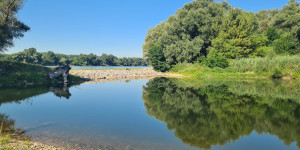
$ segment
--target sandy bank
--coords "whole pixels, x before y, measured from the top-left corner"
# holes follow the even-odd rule
[[[147,79],[157,77],[169,77],[180,78],[187,77],[182,75],[177,74],[163,73],[154,71],[152,68],[147,68],[149,69],[121,69],[101,70],[72,70],[71,69],[70,74],[81,77],[82,78],[88,79],[92,81],[99,81],[108,80],[106,81],[115,80],[124,80],[143,79]]]

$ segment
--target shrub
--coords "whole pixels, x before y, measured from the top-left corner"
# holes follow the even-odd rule
[[[215,53],[208,55],[208,57],[202,61],[202,65],[203,64],[211,68],[217,67],[222,68],[227,68],[229,65],[229,63],[227,59],[222,55]]]

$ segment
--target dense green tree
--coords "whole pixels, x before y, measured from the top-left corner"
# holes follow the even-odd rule
[[[59,60],[55,54],[55,53],[51,51],[47,51],[49,52],[43,53],[42,57],[43,61],[43,65],[51,65],[49,66],[56,65],[57,64]]]
[[[257,16],[259,21],[258,24],[259,25],[258,30],[259,32],[263,32],[269,29],[271,25],[270,24],[275,15],[277,15],[279,13],[279,9],[277,8],[273,10],[262,10],[257,13],[256,12],[256,16]]]
[[[272,44],[273,41],[280,38],[280,34],[277,32],[275,28],[269,28],[268,30],[267,28],[266,35],[268,39],[268,45]]]
[[[51,51],[41,53],[37,52],[35,48],[28,48],[30,49],[25,49],[24,51],[12,54],[11,55],[7,54],[0,54],[0,61],[14,61],[26,63],[39,64],[51,66],[56,65],[68,65],[89,66],[104,66],[102,65],[111,66],[119,65],[124,66],[147,66],[148,64],[146,59],[133,57],[129,57],[117,58],[116,56],[109,54],[110,55],[104,54],[102,56],[98,56],[94,54],[90,54],[86,55],[87,54],[73,55],[57,54]]]
[[[116,60],[116,64],[122,66],[147,66],[147,63],[145,59],[141,58],[132,58],[128,57],[130,58],[122,57],[124,58],[119,58]]]
[[[280,36],[282,37],[278,39],[273,42],[273,46],[276,53],[279,54],[293,54],[291,55],[298,54],[300,51],[300,44],[298,39],[291,33],[284,33],[286,34]]]
[[[207,66],[212,68],[216,67],[223,68],[227,68],[229,66],[229,62],[228,61],[225,57],[220,54],[216,53],[209,53],[209,55],[201,61],[201,63]]]
[[[221,26],[222,21],[222,17],[230,6],[229,6],[227,2],[213,2],[213,0],[196,0],[192,2],[187,4],[182,8],[177,11],[175,15],[171,16],[164,22],[154,28],[151,28],[148,32],[143,49],[144,51],[144,56],[148,56],[150,45],[156,42],[160,42],[162,45],[164,55],[168,64],[171,65],[175,64],[179,62],[191,62],[196,61],[198,57],[202,55],[207,56],[207,48],[211,45],[210,40],[215,38],[218,34]]]
[[[97,56],[94,54],[90,54],[88,55],[84,54],[80,54],[79,57],[76,57],[73,62],[72,64],[74,65],[83,66],[88,66],[97,65],[99,64],[97,60]]]
[[[19,20],[16,15],[17,13],[21,8],[23,4],[23,0],[1,0],[0,3],[0,52],[2,52],[8,48],[9,47],[13,46],[13,39],[18,38],[20,38],[24,36],[24,32],[28,31],[30,28]]]
[[[38,52],[37,52],[35,48],[28,48],[30,49],[25,49],[24,51],[13,54],[12,54],[10,58],[7,59],[10,61],[14,61],[27,63],[36,64],[41,64],[42,62],[42,54]]]
[[[166,63],[166,61],[163,51],[163,49],[160,43],[157,42],[157,43],[152,44],[149,49],[149,53],[148,51],[150,65],[152,65],[154,69],[154,70],[164,72],[169,70],[170,68],[169,64]]]
[[[161,38],[163,34],[164,24],[165,24],[164,22],[160,24],[153,28],[152,26],[147,32],[147,34],[145,38],[145,43],[143,45],[143,57],[148,57],[148,52],[152,44],[156,43]]]
[[[184,62],[192,63],[199,62],[214,62],[223,61],[223,57],[230,59],[254,57],[264,57],[275,50],[277,54],[290,54],[292,55],[300,53],[300,4],[295,0],[291,0],[282,9],[266,10],[259,11],[258,13],[248,12],[238,8],[234,8],[226,2],[214,2],[214,0],[196,0],[187,4],[176,12],[176,14],[171,16],[165,21],[153,28],[150,28],[147,34],[143,48],[144,57],[150,57],[150,53],[151,45],[155,43],[161,43],[162,51],[166,63],[171,66]],[[219,63],[207,63],[210,67]],[[220,59],[215,57],[221,57]],[[207,61],[204,59],[210,59]],[[151,61],[154,62],[153,58]]]
[[[116,64],[117,57],[113,55],[110,54],[108,55],[104,53],[104,54],[101,55],[100,58],[102,61],[103,65],[111,66],[115,66]]]
[[[246,12],[240,9],[236,8],[237,9],[230,9],[229,14],[223,18],[222,29],[222,30],[219,35],[216,39],[212,40],[212,45],[209,50],[212,53],[218,53],[226,57],[226,58],[233,59],[237,58],[248,57],[254,54],[255,54],[255,49],[253,49],[254,43],[251,41],[254,35],[254,33],[257,29],[258,27],[256,17],[254,13],[250,12]]]
[[[283,7],[277,15],[272,19],[272,24],[271,22],[272,27],[273,27],[280,30],[282,34],[283,33],[286,32],[290,32],[298,38],[299,41],[300,39],[300,34],[299,36],[300,30],[300,3],[295,0],[289,0],[289,3]]]

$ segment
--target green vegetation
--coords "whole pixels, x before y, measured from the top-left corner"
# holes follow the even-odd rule
[[[0,53],[0,61],[6,61],[19,62],[35,64],[40,64],[46,66],[65,65],[86,66],[147,66],[147,62],[146,59],[140,58],[125,58],[127,57],[119,58],[115,57],[117,56],[111,55],[103,54],[100,56],[98,56],[94,54],[87,54],[73,55],[55,54],[55,53],[51,51],[39,53],[35,48],[28,48],[30,49],[25,49],[24,51],[16,53],[10,55],[6,54],[7,55],[1,55]]]
[[[19,20],[16,14],[20,9],[22,7],[23,3],[24,0],[1,0],[0,3],[0,52],[2,52],[8,48],[13,46],[13,39],[22,37],[24,36],[24,32],[26,32],[31,29],[30,28]]]
[[[47,67],[45,67],[38,65],[28,64],[15,62],[1,61],[0,62],[0,82],[1,86],[22,86],[29,85],[42,84],[46,84],[51,83],[48,73],[52,71],[52,69]],[[70,75],[69,78],[70,81],[75,83],[81,81],[80,77]],[[60,80],[62,81],[63,79],[59,79],[58,83]]]
[[[148,114],[166,123],[169,130],[173,130],[176,137],[180,138],[183,142],[199,148],[208,149],[215,145],[224,145],[240,139],[241,137],[250,135],[254,131],[260,134],[266,134],[275,135],[287,145],[290,145],[295,142],[300,149],[300,137],[298,133],[300,130],[299,125],[300,107],[299,82],[288,83],[278,80],[210,80],[184,79],[176,79],[156,78],[149,81],[143,89],[143,100]]]
[[[24,135],[24,130],[16,129],[15,126],[15,120],[10,119],[7,115],[1,114],[0,115],[0,149],[3,150],[12,150],[23,149],[27,149],[29,150],[32,143],[30,142],[30,138]],[[16,140],[19,141],[24,141],[24,144],[16,142]]]
[[[155,70],[164,72],[169,70],[187,74],[205,74],[209,72],[215,72],[212,76],[217,73],[235,73],[245,74],[245,72],[256,72],[256,76],[265,74],[266,75],[274,74],[274,78],[281,74],[276,69],[282,71],[283,75],[288,74],[293,74],[299,77],[299,61],[294,61],[300,57],[295,55],[300,54],[300,3],[295,0],[289,0],[289,3],[281,9],[267,10],[263,10],[257,13],[248,12],[238,8],[233,8],[227,1],[219,2],[212,0],[196,0],[187,4],[166,20],[148,31],[143,48],[144,57],[149,57],[149,63],[153,66]],[[271,55],[274,59],[268,60]],[[204,72],[196,72],[198,71],[206,71]],[[222,76],[228,76],[223,74]]]
[[[217,67],[211,68],[206,65],[202,63],[188,64],[190,63],[181,63],[174,65],[170,72],[183,74],[186,75],[203,78],[262,78],[270,78],[268,77],[276,78],[280,78],[285,77],[291,79],[300,79],[300,58],[299,54],[294,56],[280,56],[268,57],[246,58],[232,60],[227,68],[223,68]]]

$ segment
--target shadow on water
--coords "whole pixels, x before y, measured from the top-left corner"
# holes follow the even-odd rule
[[[54,85],[52,86],[39,86],[21,87],[17,88],[13,87],[4,88],[0,88],[0,107],[2,104],[9,103],[19,103],[32,97],[38,96],[44,94],[51,92],[57,97],[69,99],[71,97],[71,93],[69,91],[69,87],[74,86],[76,85]]]
[[[176,79],[156,78],[149,81],[143,89],[143,101],[149,115],[153,116],[157,119],[166,123],[169,130],[174,130],[174,134],[185,143],[197,148],[209,149],[213,146],[221,145],[225,145],[238,140],[245,136],[250,136],[252,132],[256,132],[260,134],[268,134],[277,136],[281,140],[288,146],[295,142],[300,149],[300,83],[287,83],[279,81],[266,80],[262,81],[255,81],[251,80],[247,81],[222,81],[208,80],[208,81],[188,79]]]
[[[56,96],[62,98],[62,97],[68,99],[71,97],[71,93],[69,91],[69,87],[74,86],[76,85],[53,85],[51,86],[41,86],[21,87],[17,88],[13,87],[5,88],[0,88],[0,106],[7,103],[21,103],[21,102],[29,99],[29,98],[37,96],[51,92]],[[25,130],[15,128],[15,120],[11,119],[5,114],[0,114],[0,135],[4,135],[8,134],[12,136],[13,138],[21,140],[26,140],[30,139],[29,137],[25,135]]]

